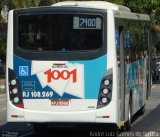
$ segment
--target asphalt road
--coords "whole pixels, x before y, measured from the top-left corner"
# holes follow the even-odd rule
[[[130,132],[124,132],[120,133],[120,136],[128,136],[126,137],[132,136],[137,137],[135,136],[142,137],[160,137],[160,105],[160,84],[154,84],[152,87],[152,95],[146,103],[146,110],[144,114],[145,115],[137,115],[135,116],[135,120],[133,122],[132,127]]]
[[[147,99],[146,106],[146,110],[144,116],[138,118],[137,121],[134,122],[132,129],[132,131],[159,131],[160,133],[160,85],[154,85],[152,89],[152,95],[150,99],[148,101]]]
[[[148,101],[147,99],[146,106],[146,110],[144,114],[140,116],[138,115],[135,116],[133,121],[132,128],[130,132],[122,132],[114,133],[105,131],[105,129],[102,130],[97,127],[97,128],[92,129],[86,128],[88,129],[81,127],[82,128],[70,127],[67,128],[65,127],[51,128],[42,134],[43,133],[39,134],[38,135],[34,133],[32,125],[31,125],[23,123],[16,124],[18,123],[7,124],[6,121],[6,107],[5,102],[6,100],[4,94],[2,97],[0,94],[0,137],[32,137],[41,136],[50,137],[54,136],[55,137],[74,136],[78,137],[93,136],[114,136],[118,135],[120,137],[133,137],[131,136],[138,137],[136,136],[143,137],[160,137],[160,88],[160,84],[154,84],[152,88],[152,95]]]

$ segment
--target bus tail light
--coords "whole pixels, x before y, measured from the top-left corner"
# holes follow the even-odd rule
[[[97,108],[101,108],[104,107],[110,103],[112,98],[112,84],[113,86],[112,81],[113,77],[112,79],[113,75],[112,77],[112,71],[108,71],[111,73],[109,73],[102,79],[100,87],[98,100],[97,107]]]
[[[16,106],[20,108],[24,108],[22,97],[22,95],[20,91],[18,79],[16,76],[16,75],[13,70],[9,69],[8,68],[9,78],[8,77],[9,82],[8,80],[9,86],[8,84],[9,88],[9,94],[11,103]]]

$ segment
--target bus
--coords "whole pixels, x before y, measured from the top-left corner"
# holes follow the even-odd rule
[[[106,129],[110,127],[118,129],[124,129],[128,130],[131,128],[132,116],[139,111],[143,113],[145,109],[146,95],[151,92],[150,83],[150,32],[149,28],[150,20],[149,16],[144,14],[132,13],[130,9],[124,6],[102,1],[70,1],[56,3],[51,6],[46,7],[28,8],[11,10],[9,13],[8,28],[7,51],[6,84],[7,102],[7,122],[24,122],[33,124],[35,129],[50,123],[54,124],[58,123],[61,124],[65,123],[79,125],[92,125],[96,124],[106,126]]]

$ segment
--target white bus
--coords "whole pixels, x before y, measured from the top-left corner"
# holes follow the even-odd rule
[[[145,107],[146,93],[150,92],[149,57],[150,50],[149,24],[150,20],[148,15],[132,13],[130,9],[121,5],[98,1],[75,1],[71,2],[60,2],[48,7],[43,7],[11,10],[9,13],[8,30],[6,83],[7,101],[7,122],[25,122],[34,124],[35,126],[51,123],[86,124],[97,124],[106,125],[106,129],[111,126],[119,129],[123,127],[130,130],[131,124],[131,119],[134,114],[139,111],[143,112]]]

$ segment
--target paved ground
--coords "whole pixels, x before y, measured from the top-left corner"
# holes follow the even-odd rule
[[[2,125],[6,123],[6,95],[4,94],[0,94],[0,125]]]
[[[145,114],[137,119],[134,123],[132,129],[132,131],[156,131],[160,132],[160,117],[159,119],[160,115],[160,84],[154,84],[152,88],[152,95],[146,103],[146,109]]]
[[[0,78],[0,94],[4,94],[5,92],[5,78]]]

